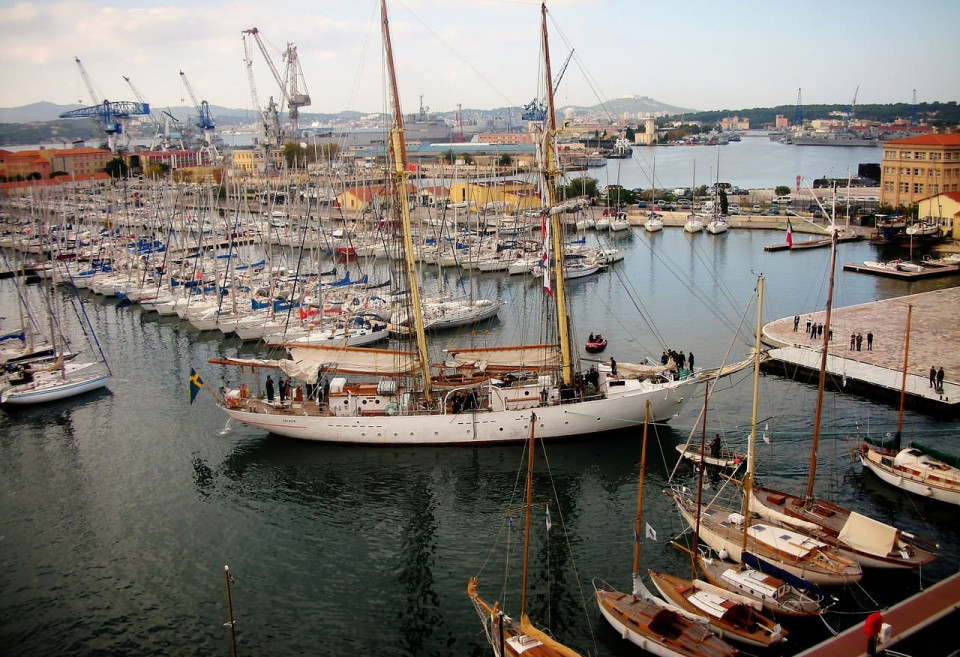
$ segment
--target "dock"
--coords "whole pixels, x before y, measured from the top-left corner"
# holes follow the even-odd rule
[[[834,337],[828,352],[827,366],[831,387],[877,395],[894,404],[898,403],[901,385],[905,342],[907,305],[913,306],[906,389],[908,404],[939,412],[960,412],[960,316],[955,312],[960,305],[960,287],[946,289],[834,309],[830,320]],[[771,349],[772,360],[765,365],[765,370],[794,378],[800,373],[812,377],[819,372],[823,342],[822,337],[811,339],[804,329],[808,318],[814,324],[825,322],[825,312],[801,313],[798,331],[793,330],[793,317],[774,320],[763,327],[763,340]],[[945,374],[942,392],[929,385],[929,369],[944,367]],[[851,347],[851,336],[859,333],[863,336],[860,350]],[[872,349],[868,349],[867,336],[871,331],[873,335]]]
[[[923,263],[921,271],[907,271],[894,267],[880,267],[857,263],[843,264],[843,270],[850,271],[906,280],[916,280],[956,274],[960,273],[960,265],[946,264],[941,264],[931,261],[927,261]]]
[[[800,250],[827,247],[831,245],[831,237],[822,237],[805,240],[795,240],[791,246],[785,243],[765,245],[763,250],[773,252],[785,250]],[[839,235],[838,242],[842,243],[861,240],[862,236],[858,234],[850,234],[848,233]]]
[[[882,654],[881,649],[888,649],[898,643],[960,608],[960,573],[957,573],[889,608],[881,611],[883,623],[891,625],[891,637],[878,648],[877,654]],[[838,655],[849,657],[859,657],[868,655],[863,623],[858,623],[837,635],[796,655],[795,657],[832,657]]]

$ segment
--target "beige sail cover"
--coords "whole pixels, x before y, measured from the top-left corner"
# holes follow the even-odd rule
[[[526,345],[498,347],[469,348],[449,350],[446,365],[450,367],[456,367],[473,366],[482,371],[493,369],[507,370],[522,369],[553,370],[560,366],[560,354],[556,345],[548,344],[541,345]]]
[[[284,359],[277,360],[269,359],[255,359],[228,358],[224,359],[215,359],[211,361],[240,367],[261,368],[279,369],[293,379],[310,384],[316,384],[318,380],[318,367],[309,363],[302,363],[294,360]]]
[[[852,511],[838,535],[838,539],[851,547],[870,554],[885,556],[892,552],[897,540],[897,529],[891,526]]]
[[[286,346],[297,368],[307,372],[312,368],[315,382],[317,372],[321,367],[342,373],[363,374],[382,376],[399,376],[413,374],[416,370],[415,359],[407,352],[392,350],[351,347],[339,347],[319,345],[299,345],[287,344]]]

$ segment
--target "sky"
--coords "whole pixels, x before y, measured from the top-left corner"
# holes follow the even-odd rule
[[[926,102],[960,100],[960,44],[955,31],[960,22],[960,0],[918,0],[912,4],[891,1],[751,0],[551,0],[548,5],[551,59],[555,74],[574,50],[556,95],[557,105],[590,105],[627,95],[647,96],[668,104],[696,110],[734,109],[796,104],[799,90],[804,104],[850,104],[894,103]],[[184,71],[199,100],[230,108],[253,109],[254,103],[244,61],[242,31],[257,27],[277,68],[283,73],[281,54],[288,42],[295,44],[312,104],[300,112],[385,111],[383,61],[379,21],[379,0],[248,1],[220,0],[115,1],[95,0],[0,2],[0,33],[5,62],[0,69],[0,108],[40,102],[93,104],[74,59],[79,56],[100,100],[137,100],[122,76],[128,76],[152,107],[191,105],[178,71]],[[422,103],[437,112],[524,105],[539,93],[541,73],[539,2],[512,0],[387,0],[401,104],[409,114]],[[281,93],[261,53],[252,42],[254,84],[261,104]]]

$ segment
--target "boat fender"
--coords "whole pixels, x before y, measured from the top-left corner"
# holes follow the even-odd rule
[[[724,547],[718,554],[721,560],[725,560],[729,557],[729,553],[728,552]]]
[[[384,409],[384,414],[388,416],[393,416],[397,415],[398,411],[397,405],[392,403],[387,405]]]

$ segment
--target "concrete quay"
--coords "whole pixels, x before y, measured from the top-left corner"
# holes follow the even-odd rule
[[[960,412],[960,314],[960,287],[946,289],[834,309],[830,321],[834,336],[828,352],[827,370],[832,386],[877,395],[894,404],[898,403],[901,386],[906,329],[907,306],[912,304],[912,311],[906,391],[909,405],[940,412]],[[814,381],[819,371],[823,338],[810,339],[805,330],[807,319],[815,324],[825,322],[825,311],[801,314],[798,330],[794,331],[794,317],[773,320],[763,328],[763,341],[774,348],[769,352],[773,360],[766,365],[766,370],[795,378],[799,373]],[[929,385],[929,369],[944,367],[945,375],[942,393]],[[850,335],[860,332],[863,337],[861,349],[850,349]],[[866,335],[873,332],[873,348],[868,350]]]

